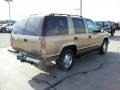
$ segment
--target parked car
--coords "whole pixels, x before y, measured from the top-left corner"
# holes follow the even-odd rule
[[[100,29],[104,29],[102,30],[106,31],[112,35],[110,36],[114,36],[116,27],[115,26],[113,22],[107,21],[96,21],[96,25],[100,27],[102,28]]]
[[[11,25],[8,23],[4,24],[1,24],[0,27],[0,32],[5,32],[3,33],[8,32],[10,33],[12,30],[14,26],[14,23],[11,23]]]
[[[111,22],[112,28],[114,30],[114,34],[116,29],[117,31],[117,23],[115,22]]]
[[[120,23],[118,21],[116,24],[117,29],[116,27],[116,30],[120,30]]]
[[[6,32],[11,33],[14,27],[14,25],[10,26],[7,26],[6,28]]]
[[[120,31],[120,23],[118,23],[118,28]]]
[[[69,70],[73,65],[75,60],[74,58],[76,55],[91,51],[92,50],[99,50],[100,52],[100,54],[105,54],[107,51],[109,40],[109,34],[100,30],[97,29],[95,22],[94,22],[90,19],[85,18],[78,16],[69,15],[63,14],[51,14],[44,16],[34,15],[22,20],[17,22],[15,25],[15,27],[11,34],[11,46],[15,49],[19,51],[19,54],[17,55],[17,59],[24,62],[29,62],[27,61],[35,62],[39,62],[40,60],[45,62],[49,62],[55,60],[58,67],[63,70]]]
[[[0,32],[6,32],[6,30],[7,24],[4,24],[0,26]]]

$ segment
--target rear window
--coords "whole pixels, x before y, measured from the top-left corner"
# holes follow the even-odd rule
[[[31,16],[31,17],[21,20],[15,23],[14,30],[13,29],[12,33],[21,35],[25,35],[36,36],[40,36],[42,31],[43,19],[43,17],[37,16]]]
[[[32,16],[28,21],[27,26],[26,24],[26,29],[24,34],[27,35],[36,36],[40,36],[42,32],[43,20],[43,18],[39,16]]]
[[[14,26],[14,30],[13,28],[12,33],[17,34],[23,35],[24,31],[25,31],[26,23],[27,23],[29,18],[27,18],[16,22]]]
[[[56,16],[49,16],[51,17],[46,17],[46,36],[53,36],[60,35],[64,35],[68,34],[69,31],[68,26],[67,18],[66,17]]]

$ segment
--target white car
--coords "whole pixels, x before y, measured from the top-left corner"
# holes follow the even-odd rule
[[[6,28],[6,32],[7,32],[11,33],[12,29],[13,31],[14,25],[10,26],[7,26]]]

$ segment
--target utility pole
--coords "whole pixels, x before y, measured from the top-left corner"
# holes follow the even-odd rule
[[[82,16],[82,0],[80,0],[80,8],[75,8],[75,11],[79,12],[79,15]]]
[[[11,11],[10,2],[14,1],[12,0],[6,0],[4,1],[8,2],[9,12],[9,23],[11,27]]]
[[[80,0],[80,16],[82,16],[82,0]]]
[[[77,13],[77,15],[81,15],[78,13],[80,12],[80,8],[75,8],[75,10]]]

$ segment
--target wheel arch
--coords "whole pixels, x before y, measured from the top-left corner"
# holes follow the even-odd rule
[[[108,37],[105,37],[103,41],[105,41],[109,42],[109,41]]]
[[[68,44],[70,45],[65,45],[65,46],[61,48],[60,53],[61,55],[62,51],[64,51],[66,49],[70,49],[74,52],[75,56],[77,52],[77,46],[74,44]]]

